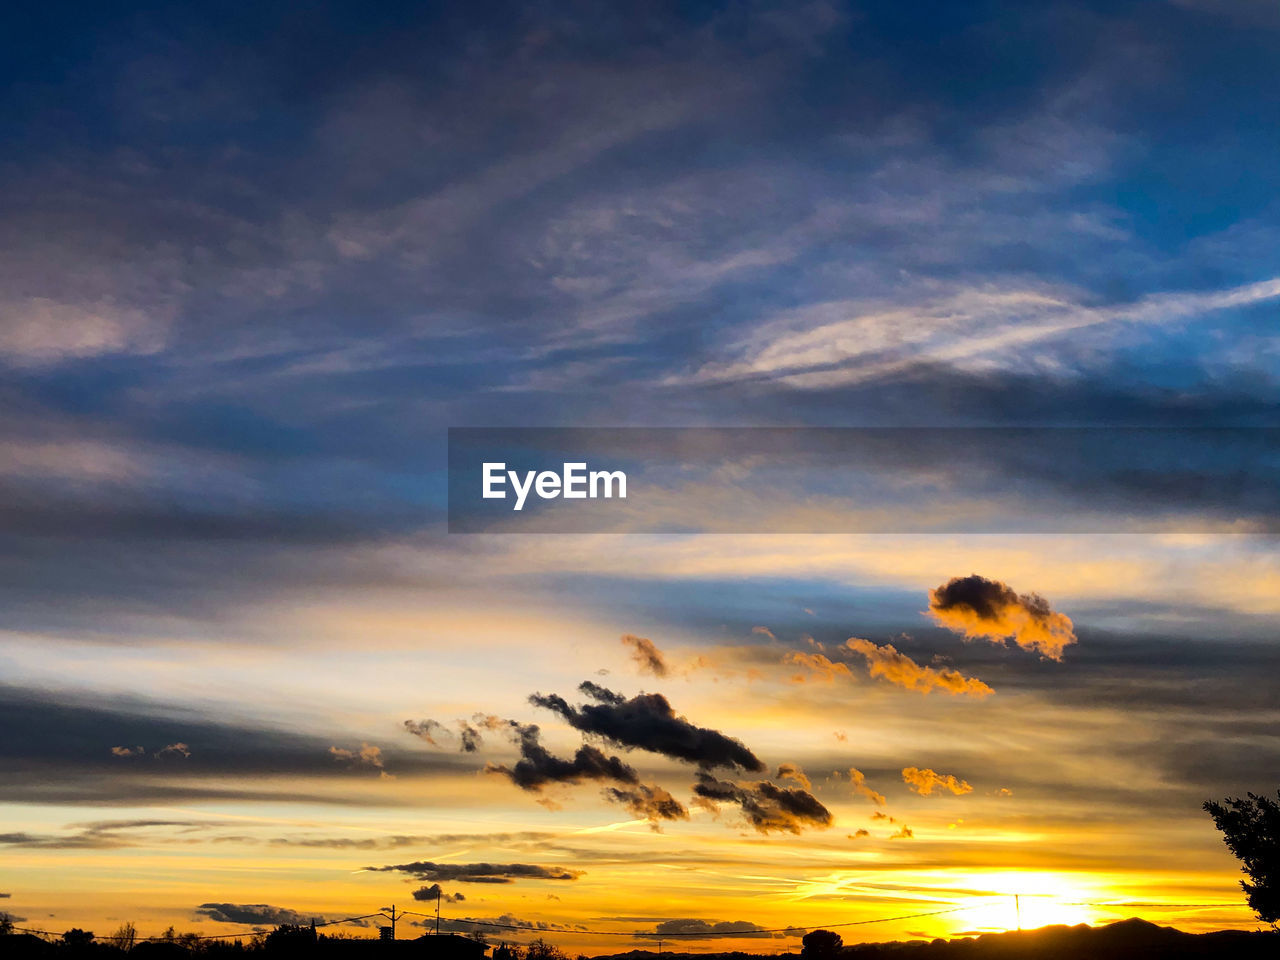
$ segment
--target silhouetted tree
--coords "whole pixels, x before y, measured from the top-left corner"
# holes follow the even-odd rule
[[[83,947],[92,943],[94,939],[94,935],[91,931],[87,931],[77,928],[72,928],[63,933],[62,938],[63,942],[69,946],[76,947]]]
[[[809,932],[802,937],[802,948],[801,957],[805,960],[830,960],[838,954],[843,945],[842,937],[838,934],[831,931],[819,929]]]
[[[1213,818],[1216,826],[1223,833],[1225,843],[1240,861],[1249,881],[1240,881],[1249,905],[1262,920],[1275,925],[1280,919],[1280,804],[1270,798],[1249,793],[1246,799],[1227,798],[1222,803],[1207,801],[1203,807]]]
[[[538,938],[531,942],[525,950],[525,960],[568,960],[567,955],[562,951],[542,938]]]
[[[12,918],[8,913],[0,912],[0,936],[7,936],[13,934],[14,930],[14,923]]]
[[[124,922],[107,938],[114,946],[123,951],[129,951],[135,946],[137,939],[137,933],[135,925],[131,922]]]
[[[281,924],[266,936],[263,943],[264,949],[271,952],[290,953],[311,953],[317,941],[317,935],[314,927],[301,925]]]
[[[492,960],[524,960],[521,948],[517,945],[508,944],[504,942],[494,949]]]

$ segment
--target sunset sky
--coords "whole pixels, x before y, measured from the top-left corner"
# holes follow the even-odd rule
[[[1192,931],[1253,926],[1234,861],[1200,804],[1280,784],[1278,448],[1239,462],[1215,443],[1280,427],[1280,7],[1262,0],[1003,3],[753,3],[25,4],[0,14],[0,799],[0,909],[26,928],[233,933],[399,908],[446,918],[442,926],[524,943],[540,933],[574,954],[650,949],[798,951],[802,932],[829,925],[851,943],[1139,916]],[[628,499],[598,532],[449,531],[448,429],[591,427],[648,427],[899,428],[884,459],[828,473],[718,445]],[[1103,457],[1045,431],[1027,457],[969,442],[985,427],[1086,427],[1114,440]]]

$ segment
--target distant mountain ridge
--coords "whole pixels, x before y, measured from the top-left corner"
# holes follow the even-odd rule
[[[1192,934],[1133,918],[1097,927],[1056,925],[1030,930],[988,934],[949,940],[943,939],[845,945],[833,960],[1203,960],[1280,960],[1280,932],[1229,930]],[[762,955],[741,952],[689,954],[663,951],[662,960],[738,960]],[[640,950],[598,957],[594,960],[647,960],[660,956],[653,951]],[[777,956],[799,958],[798,953]]]

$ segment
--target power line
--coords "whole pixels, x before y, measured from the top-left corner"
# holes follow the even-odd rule
[[[735,938],[745,938],[764,933],[786,933],[802,929],[837,928],[915,919],[952,913],[976,908],[979,904],[972,904],[908,915],[831,923],[792,925],[776,928],[753,928],[749,930],[719,931],[662,932],[662,939],[674,938],[699,939],[714,937]],[[542,929],[535,926],[458,918],[441,918],[446,923],[478,925],[534,933],[563,933],[594,936],[617,936],[653,940],[659,939],[657,934],[644,931],[607,931],[565,927]],[[416,916],[432,918],[422,914],[412,913]]]

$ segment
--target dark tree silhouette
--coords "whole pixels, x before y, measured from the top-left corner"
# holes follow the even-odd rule
[[[542,938],[538,938],[532,941],[525,950],[525,960],[568,960],[567,955],[562,951]]]
[[[1242,864],[1242,869],[1250,880],[1241,882],[1249,905],[1264,922],[1275,924],[1280,920],[1280,803],[1267,797],[1249,793],[1246,799],[1226,798],[1223,802],[1207,801],[1203,807],[1212,817],[1217,827],[1223,834],[1225,843]]]
[[[838,934],[831,931],[818,929],[810,932],[802,936],[802,948],[801,957],[805,960],[830,960],[837,956],[843,945],[842,937]]]

